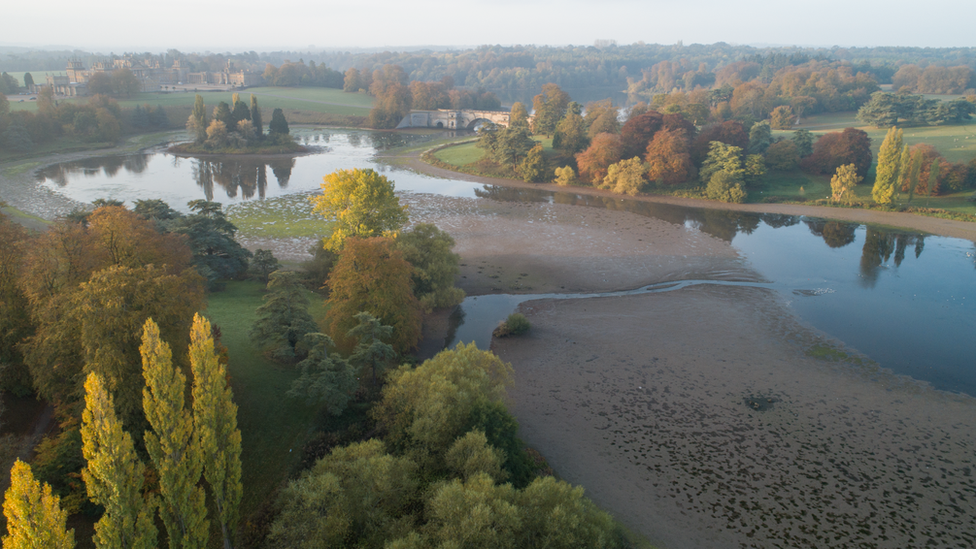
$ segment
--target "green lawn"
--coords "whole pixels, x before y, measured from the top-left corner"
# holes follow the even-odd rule
[[[455,166],[460,166],[479,161],[483,156],[484,150],[477,147],[475,142],[471,142],[453,146],[446,147],[434,153],[435,157],[442,161]],[[543,144],[543,150],[548,153],[552,151],[552,138],[546,138],[539,136],[533,136],[534,140]]]
[[[285,395],[297,374],[293,368],[276,365],[268,360],[248,334],[256,318],[256,309],[263,303],[264,285],[257,282],[229,282],[225,290],[210,295],[205,316],[222,330],[222,343],[228,347],[230,356],[229,371],[235,402],[238,406],[238,423],[242,433],[242,459],[244,492],[241,507],[242,521],[246,521],[288,476],[300,459],[302,447],[315,429],[319,409],[305,405],[303,401],[289,398]],[[313,306],[310,311],[317,318],[323,317],[322,298],[309,293]]]
[[[452,146],[441,149],[433,154],[442,161],[457,166],[461,166],[471,163],[476,162],[482,158],[484,150],[477,147],[475,142]]]

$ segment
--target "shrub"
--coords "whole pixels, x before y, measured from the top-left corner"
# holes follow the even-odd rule
[[[530,324],[527,318],[522,313],[513,313],[507,317],[505,321],[501,322],[497,328],[493,332],[493,337],[506,337],[512,335],[521,335],[529,330]]]

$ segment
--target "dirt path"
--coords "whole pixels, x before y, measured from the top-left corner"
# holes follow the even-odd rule
[[[698,208],[805,216],[905,228],[937,235],[964,239],[976,242],[976,223],[950,220],[904,213],[871,210],[790,204],[732,204],[700,199],[659,196],[637,196],[629,199]],[[587,187],[564,187],[552,184],[535,184],[506,179],[477,176],[452,171],[432,166],[420,159],[420,152],[412,152],[398,158],[410,169],[433,176],[508,187],[542,189],[554,192],[568,192],[598,196],[621,197],[608,191]]]

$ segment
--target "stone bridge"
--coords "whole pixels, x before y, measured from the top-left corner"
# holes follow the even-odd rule
[[[509,111],[460,110],[441,109],[437,110],[414,110],[407,114],[397,127],[397,129],[423,127],[449,129],[464,129],[473,130],[479,122],[491,122],[498,125],[507,126],[509,121]]]

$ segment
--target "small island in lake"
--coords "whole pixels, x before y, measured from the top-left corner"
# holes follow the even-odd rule
[[[202,95],[197,94],[192,112],[186,123],[187,130],[195,137],[192,142],[176,144],[170,148],[171,152],[189,154],[274,154],[307,152],[306,146],[298,145],[290,135],[289,127],[282,110],[278,108],[273,110],[267,133],[264,132],[262,119],[256,96],[251,93],[249,106],[240,99],[239,94],[235,93],[232,98],[233,107],[222,101],[214,108],[212,116],[208,116]]]

